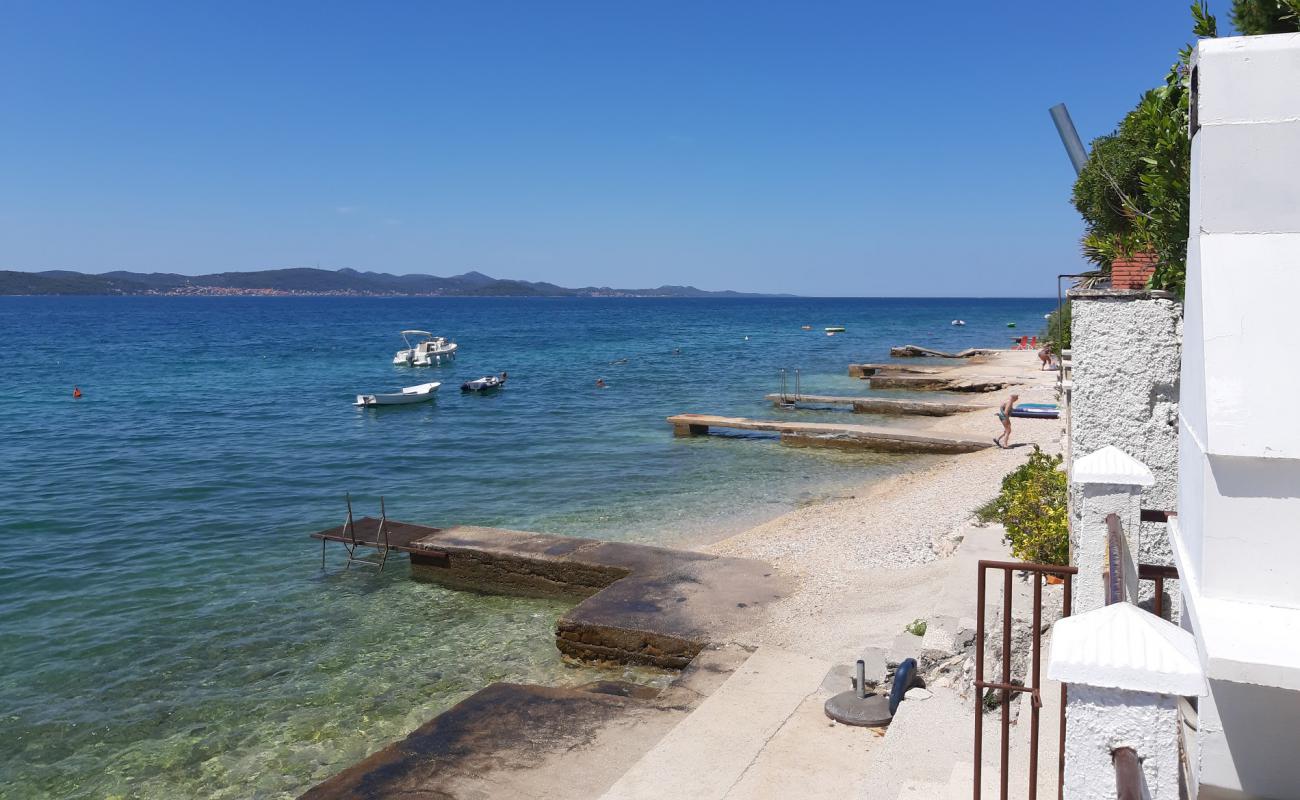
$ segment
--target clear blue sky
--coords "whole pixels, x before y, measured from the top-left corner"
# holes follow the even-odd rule
[[[1073,174],[1046,110],[1065,100],[1085,141],[1109,130],[1145,89],[1159,83],[1191,33],[1187,0],[1058,2],[610,2],[68,2],[5,0],[0,13],[0,268],[203,272],[314,265],[447,275],[475,269],[494,275],[577,285],[652,286],[665,283],[824,295],[1053,295],[1055,274],[1083,268],[1076,243],[1082,227],[1068,200]],[[1227,31],[1226,0],[1212,4]]]

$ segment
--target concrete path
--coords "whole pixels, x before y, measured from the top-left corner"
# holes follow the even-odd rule
[[[799,797],[844,797],[856,783],[867,752],[878,739],[871,731],[832,724],[824,715],[822,681],[831,665],[821,660],[773,648],[761,648],[715,692],[652,749],[602,796],[602,800],[659,800],[667,796],[695,800],[754,800]]]

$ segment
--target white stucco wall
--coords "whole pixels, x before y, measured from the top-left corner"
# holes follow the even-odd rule
[[[1177,509],[1179,433],[1178,414],[1182,332],[1182,305],[1156,292],[1072,291],[1072,314],[1073,388],[1070,406],[1071,452],[1078,458],[1112,444],[1147,465],[1156,479],[1154,485],[1143,490],[1139,507],[1169,511]],[[1165,565],[1174,563],[1164,524],[1142,523],[1137,558],[1142,563]],[[1072,545],[1076,544],[1081,511],[1078,490],[1071,490]],[[1166,585],[1171,608],[1177,608],[1179,595],[1175,581]],[[1142,598],[1149,598],[1154,588],[1149,583],[1142,586]],[[1079,582],[1085,587],[1093,578],[1080,572]]]
[[[1192,61],[1199,88],[1192,100],[1199,126],[1192,138],[1191,209],[1180,420],[1182,461],[1176,545],[1189,626],[1196,636],[1211,693],[1201,701],[1193,773],[1202,798],[1237,797],[1300,798],[1300,683],[1300,651],[1294,635],[1300,628],[1300,584],[1293,571],[1300,558],[1300,429],[1293,412],[1300,389],[1300,373],[1289,360],[1299,344],[1294,309],[1300,281],[1300,34],[1201,40]]]
[[[1116,796],[1115,774],[1111,754],[1114,748],[1132,747],[1140,757],[1146,785],[1142,796],[1151,800],[1179,800],[1178,748],[1169,744],[1176,741],[1178,721],[1177,697],[1089,686],[1084,684],[1070,684],[1067,705],[1067,745],[1064,790],[1065,800],[1113,800]]]

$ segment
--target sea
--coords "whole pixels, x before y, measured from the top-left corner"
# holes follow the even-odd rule
[[[343,567],[342,550],[325,552],[309,533],[343,522],[348,495],[357,515],[378,515],[431,525],[474,524],[673,546],[703,545],[787,512],[928,463],[927,457],[782,447],[766,434],[675,438],[665,417],[682,412],[820,419],[845,411],[776,411],[763,395],[797,385],[806,393],[870,394],[845,372],[850,362],[885,360],[891,345],[916,344],[946,350],[1009,346],[1014,335],[1039,333],[1056,301],[1045,299],[114,297],[0,297],[0,722],[0,798],[292,798],[495,680],[573,686],[604,677],[666,681],[651,670],[609,671],[563,663],[553,644],[553,624],[571,603],[474,594],[411,580],[405,558],[393,557],[384,571]],[[390,363],[407,328],[431,330],[459,342],[459,358],[441,367],[409,368]],[[435,402],[395,408],[355,408],[358,393],[384,392],[433,380],[443,383]],[[462,381],[506,370],[507,387],[492,395],[461,394]]]

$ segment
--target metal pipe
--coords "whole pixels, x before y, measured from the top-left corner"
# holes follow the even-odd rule
[[[1063,800],[1063,791],[1065,764],[1065,753],[1067,720],[1066,715],[1067,699],[1067,683],[1063,682],[1060,685],[1060,697],[1058,755],[1058,800]],[[1072,610],[1072,576],[1076,569],[1072,572],[1064,574],[1062,618],[1070,617]]]
[[[1009,685],[1011,677],[1012,605],[1013,578],[1012,570],[1004,570],[1003,605],[1002,675],[1001,682]],[[1010,729],[1010,704],[1011,694],[1003,689],[1001,699],[1000,784],[1000,800],[1009,800],[1009,751]]]
[[[1036,692],[1040,685],[1041,614],[1043,577],[1042,573],[1035,573],[1034,580],[1032,618],[1032,657],[1031,678],[1033,687]],[[1038,755],[1039,747],[1039,719],[1041,702],[1031,703],[1031,710],[1028,800],[1036,800],[1037,796]]]
[[[862,699],[866,698],[865,681],[865,667],[864,660],[860,659],[856,662],[856,680],[857,698]]]
[[[1140,761],[1134,749],[1130,747],[1121,747],[1112,751],[1112,757],[1115,773],[1117,796],[1117,800],[1140,800],[1143,796],[1142,788],[1143,776]]]
[[[1076,175],[1080,174],[1088,159],[1087,152],[1079,137],[1065,104],[1060,103],[1048,109],[1051,117],[1076,173]]]
[[[975,643],[976,647],[975,658],[975,674],[977,687],[984,682],[985,614],[986,590],[985,584],[986,566],[982,560],[977,566],[977,629]],[[974,731],[973,800],[980,800],[982,783],[982,762],[983,704],[984,691],[978,690],[972,693],[975,697]]]

